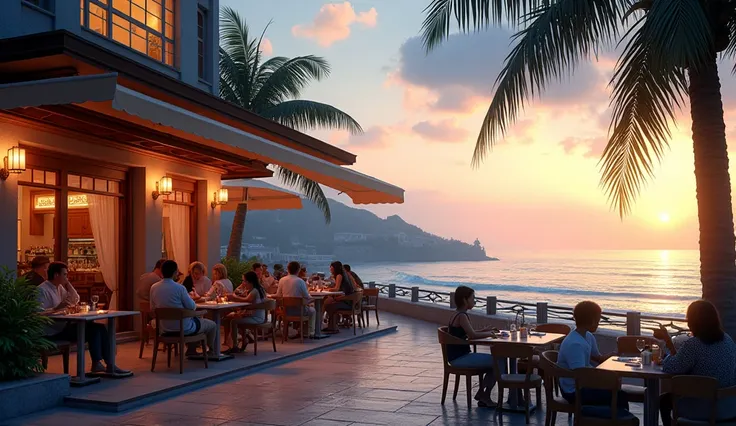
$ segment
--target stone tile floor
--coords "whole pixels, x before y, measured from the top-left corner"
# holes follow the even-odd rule
[[[444,406],[440,405],[442,376],[441,355],[437,342],[436,325],[399,316],[381,313],[382,324],[398,325],[398,332],[326,352],[199,389],[173,398],[119,414],[111,414],[66,408],[55,409],[0,424],[45,425],[204,425],[306,425],[444,425],[491,424],[524,425],[523,414],[504,414],[500,416],[490,409],[467,408],[463,383],[456,403],[449,399]],[[544,425],[544,411],[540,410],[532,414],[531,424]],[[631,410],[641,417],[642,406],[634,403]],[[567,415],[559,415],[558,425],[568,424]]]

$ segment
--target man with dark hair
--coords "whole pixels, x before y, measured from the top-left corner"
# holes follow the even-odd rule
[[[47,271],[49,267],[50,263],[50,259],[46,256],[37,256],[32,259],[31,264],[32,270],[25,274],[24,277],[29,285],[36,287],[42,284],[46,281],[47,277]]]
[[[157,261],[155,265],[153,270],[144,274],[140,276],[139,280],[139,284],[138,288],[136,292],[138,296],[141,300],[148,301],[150,297],[150,290],[154,283],[160,282],[163,277],[161,270],[162,265],[167,260],[162,258]]]
[[[45,315],[56,314],[60,310],[78,304],[80,299],[77,292],[68,280],[68,270],[67,265],[61,262],[51,262],[48,267],[48,279],[38,287],[38,300]],[[110,348],[107,329],[104,325],[88,321],[85,327],[85,340],[88,344],[92,365],[91,371],[95,373],[105,372],[122,374],[128,372],[115,367],[110,361]],[[56,321],[45,329],[45,333],[51,340],[62,340],[77,341],[77,325],[71,323]],[[105,359],[106,367],[101,363]]]
[[[307,288],[305,281],[297,276],[300,271],[301,267],[298,262],[292,261],[287,264],[288,275],[284,277],[279,281],[276,297],[295,297],[305,299],[309,304],[312,300]],[[314,307],[306,306],[303,312],[304,315],[309,315],[309,337],[312,338],[315,331],[316,312]],[[302,314],[298,308],[289,308],[286,315],[292,315],[297,316]]]
[[[178,265],[172,260],[166,260],[161,266],[162,280],[152,286],[150,292],[150,300],[151,310],[158,308],[174,308],[192,310],[196,310],[196,305],[184,286],[173,280],[178,271]],[[184,335],[191,335],[201,333],[206,333],[209,348],[208,355],[214,356],[214,345],[220,343],[215,341],[216,326],[213,321],[197,317],[183,319]],[[161,330],[168,333],[179,333],[179,321],[173,320],[161,321]],[[197,343],[188,345],[187,355],[196,355]]]
[[[559,351],[557,363],[560,367],[571,370],[593,366],[591,362],[601,363],[607,359],[610,355],[601,355],[594,334],[598,328],[602,313],[600,306],[593,301],[584,301],[577,304],[573,311],[576,327],[562,342]],[[610,404],[611,396],[609,391],[594,389],[581,389],[582,404],[594,406]],[[574,403],[576,398],[575,381],[571,378],[560,378],[560,386],[563,396],[569,403]],[[628,409],[628,398],[624,392],[619,392],[618,400],[619,408]]]
[[[362,289],[364,288],[364,284],[360,278],[355,272],[351,270],[351,266],[347,264],[344,264],[343,267],[346,272],[350,274],[353,279],[353,281],[357,287],[356,290]]]

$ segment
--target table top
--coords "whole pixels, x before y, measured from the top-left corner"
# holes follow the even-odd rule
[[[627,366],[625,362],[617,361],[615,360],[619,357],[613,356],[602,363],[597,368],[615,372],[622,377],[639,378],[666,378],[671,376],[671,375],[662,371],[662,367],[657,365],[651,365],[640,367],[635,367]]]
[[[335,296],[339,296],[344,295],[344,292],[340,291],[336,292],[324,291],[311,291],[309,293],[311,297],[320,297]]]
[[[231,309],[243,307],[251,305],[251,303],[245,302],[235,302],[227,301],[229,302],[215,303],[196,303],[196,309],[201,310],[216,310]]]
[[[500,336],[493,338],[491,337],[479,339],[473,339],[469,340],[469,344],[480,345],[490,345],[498,343],[505,343],[535,346],[543,346],[558,342],[565,338],[565,334],[547,333],[543,335],[530,335],[526,338],[521,339],[520,333],[516,333],[514,336],[504,337]]]
[[[137,311],[121,311],[110,310],[106,311],[91,311],[88,313],[84,313],[66,314],[62,315],[58,314],[54,315],[50,315],[47,317],[55,320],[72,321],[91,321],[110,318],[139,315],[141,313]]]

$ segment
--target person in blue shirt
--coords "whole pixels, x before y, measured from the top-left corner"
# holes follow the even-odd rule
[[[569,334],[563,341],[560,347],[557,364],[563,368],[571,370],[587,367],[593,367],[593,362],[598,364],[606,360],[611,355],[601,355],[596,340],[593,334],[597,331],[601,317],[602,311],[599,305],[591,301],[582,301],[575,306],[573,314],[577,328]],[[610,404],[611,396],[610,391],[595,389],[581,389],[582,404],[593,406]],[[560,386],[563,397],[570,403],[574,403],[577,397],[574,378],[560,378]],[[618,403],[620,408],[628,409],[628,398],[624,392],[619,392]]]

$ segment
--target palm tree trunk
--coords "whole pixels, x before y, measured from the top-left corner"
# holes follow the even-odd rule
[[[243,235],[247,212],[247,203],[240,203],[237,207],[233,221],[227,252],[227,257],[237,259],[239,262],[241,259],[241,251]]]
[[[702,294],[703,298],[715,304],[722,318],[725,331],[736,337],[736,239],[734,231],[728,156],[721,90],[715,53],[708,63],[699,69],[689,71],[690,83],[689,89],[691,109],[696,185],[700,235],[700,251]]]

